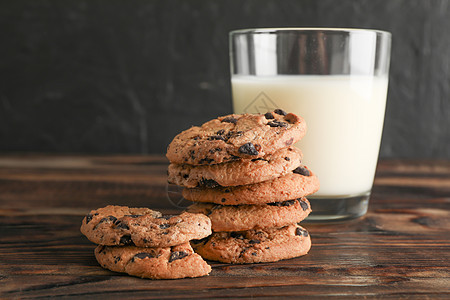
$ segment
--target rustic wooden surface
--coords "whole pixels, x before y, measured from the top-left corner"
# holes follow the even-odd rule
[[[307,224],[313,243],[310,253],[304,257],[273,263],[238,265],[214,263],[211,275],[203,278],[155,281],[136,278],[101,269],[93,256],[94,247],[79,231],[81,219],[89,210],[111,204],[150,207],[168,213],[180,211],[185,204],[174,190],[166,184],[167,161],[162,156],[123,156],[109,157],[2,155],[0,162],[0,298],[39,298],[44,297],[87,298],[219,298],[282,297],[293,296],[348,298],[450,298],[450,161],[383,161],[379,164],[369,212],[365,218],[345,223],[323,225]]]

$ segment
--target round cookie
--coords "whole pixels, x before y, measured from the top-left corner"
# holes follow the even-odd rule
[[[202,214],[182,213],[184,214],[173,216],[163,216],[161,213],[144,208],[132,208],[121,206],[114,206],[110,205],[106,207],[91,211],[83,220],[80,230],[89,240],[97,244],[110,246],[117,245],[135,245],[141,247],[162,247],[173,246],[188,242],[193,239],[198,239],[210,235],[211,231],[211,222],[209,218]]]
[[[282,228],[276,228],[261,230],[255,230],[235,232],[217,232],[206,238],[198,241],[190,241],[196,253],[200,254],[205,259],[227,263],[247,263],[274,262],[279,260],[292,258],[307,254],[311,246],[311,241],[308,232],[297,224],[293,224]]]
[[[211,219],[213,232],[232,231],[240,231],[267,228],[279,228],[291,224],[300,222],[308,216],[311,211],[310,203],[305,197],[300,199],[257,205],[248,205],[226,206],[209,203],[195,203],[187,208],[187,211],[193,213],[202,213],[206,215]]]
[[[302,156],[302,152],[298,149],[294,147],[289,147],[277,151],[262,158],[250,159],[242,159],[230,162],[218,164],[195,166],[184,164],[170,164],[168,170],[168,182],[187,187],[205,186],[210,187],[218,185],[223,186],[232,186],[252,184],[273,179],[288,173],[301,164]]]
[[[126,273],[130,275],[143,278],[158,279],[175,279],[189,277],[198,277],[208,275],[212,268],[197,254],[193,250],[189,243],[185,243],[180,245],[172,247],[156,248],[141,248],[133,246],[125,246],[121,247],[100,245],[95,248],[95,256],[99,264],[104,268],[117,272]]]
[[[180,164],[189,164],[193,165],[214,164],[235,160],[241,158],[247,158],[252,159],[262,157],[292,145],[301,139],[306,134],[306,124],[303,118],[291,113],[288,114],[282,110],[278,109],[274,111],[264,114],[233,114],[216,118],[203,124],[201,127],[195,126],[178,134],[168,146],[166,155],[171,163]]]
[[[301,198],[314,193],[319,189],[319,179],[306,167],[302,166],[295,169],[293,172],[272,180],[249,185],[230,187],[223,187],[207,188],[203,187],[191,188],[184,188],[182,194],[185,199],[196,202],[206,202],[219,204],[223,205],[260,204],[275,202],[281,202],[293,199]]]

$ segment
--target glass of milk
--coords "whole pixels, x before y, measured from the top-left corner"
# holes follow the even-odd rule
[[[388,82],[391,40],[391,33],[383,31],[360,29],[319,28],[266,28],[237,30],[230,33],[230,53],[233,106],[235,113],[264,113],[277,108],[300,115],[305,119],[308,129],[306,135],[296,146],[302,150],[304,156],[303,163],[317,175],[320,181],[320,190],[307,198],[311,201],[313,213],[308,217],[308,221],[325,221],[353,219],[364,215],[367,210],[379,153],[385,110]]]

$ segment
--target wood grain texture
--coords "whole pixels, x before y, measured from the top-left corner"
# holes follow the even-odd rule
[[[167,213],[179,212],[185,204],[165,182],[167,161],[162,156],[100,156],[96,157],[46,156],[27,156],[12,155],[0,157],[0,298],[39,298],[52,297],[79,298],[83,297],[96,298],[218,298],[231,297],[235,298],[294,297],[374,298],[432,298],[441,299],[450,297],[450,161],[382,161],[379,165],[368,215],[363,218],[349,222],[322,225],[305,224],[311,234],[313,245],[309,254],[303,257],[274,263],[239,265],[212,263],[213,271],[209,277],[190,279],[151,281],[132,277],[102,269],[95,260],[93,252],[95,246],[82,236],[79,230],[81,219],[91,209],[110,204],[152,207]]]

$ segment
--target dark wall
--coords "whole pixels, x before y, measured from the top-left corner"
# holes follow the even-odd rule
[[[3,1],[0,6],[0,152],[22,151],[45,152],[118,153],[164,153],[167,145],[176,133],[194,124],[199,124],[213,117],[231,112],[228,51],[228,32],[235,29],[253,27],[317,26],[373,28],[392,31],[393,39],[389,92],[381,157],[450,158],[450,4],[448,0],[315,0],[305,1],[291,0],[150,1],[94,1],[90,0],[42,1]]]

